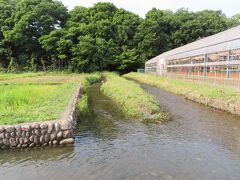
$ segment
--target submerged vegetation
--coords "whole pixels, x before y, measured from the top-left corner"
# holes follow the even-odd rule
[[[104,76],[106,81],[101,87],[102,92],[106,95],[113,99],[119,106],[127,116],[136,118],[141,120],[145,122],[161,122],[165,120],[166,120],[167,116],[166,115],[161,109],[158,105],[157,101],[150,95],[143,90],[140,86],[135,83],[122,78],[116,74],[112,73],[104,73]]]
[[[91,74],[85,75],[85,76],[81,83],[81,96],[79,100],[78,101],[77,107],[79,112],[79,116],[81,117],[88,113],[89,112],[88,101],[89,95],[88,90],[90,86],[91,85],[100,81],[102,77],[100,73],[93,73],[95,74]]]
[[[93,73],[91,74],[85,74],[85,75],[82,81],[81,80],[82,91],[87,91],[87,87],[88,89],[90,86],[91,85],[98,82],[102,79],[102,75],[99,73]]]
[[[147,84],[153,86],[172,92],[179,95],[182,95],[191,100],[192,100],[205,104],[209,106],[228,111],[235,114],[239,114],[240,116],[240,109],[239,104],[240,100],[240,96],[239,92],[233,89],[216,86],[212,86],[208,84],[199,82],[195,82],[183,80],[172,79],[167,77],[151,75],[152,74],[147,74],[131,72],[132,73],[125,74],[124,77],[127,78],[135,80],[141,83]]]

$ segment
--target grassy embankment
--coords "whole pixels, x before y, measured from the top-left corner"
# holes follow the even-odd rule
[[[82,89],[81,90],[81,97],[78,101],[78,104],[77,104],[80,118],[82,116],[84,117],[85,114],[89,113],[88,100],[89,96],[88,92],[88,88],[91,87],[89,86],[100,81],[102,77],[103,76],[99,73],[93,73],[95,74],[90,74],[85,76],[83,80],[81,82]]]
[[[165,77],[156,76],[148,74],[136,73],[131,72],[133,73],[125,74],[123,77],[135,80],[141,83],[147,84],[153,86],[172,92],[176,94],[185,96],[186,98],[212,107],[230,112],[234,114],[236,114],[240,115],[240,93],[235,90],[227,88],[219,87],[217,87],[203,83],[197,83],[181,80],[177,80]]]
[[[74,93],[78,84],[80,84],[85,88],[88,84],[97,79],[101,75],[71,74],[66,74],[48,73],[50,74],[42,73],[25,73],[21,74],[0,74],[0,124],[13,124],[36,121],[52,120],[60,117],[64,111],[70,99]]]
[[[156,100],[150,95],[143,90],[140,86],[133,82],[127,80],[115,74],[111,73],[104,73],[103,76],[105,77],[106,81],[101,87],[102,92],[114,100],[128,117],[131,117],[139,119],[142,121],[147,122],[161,122],[167,119],[167,118],[166,114],[162,111],[158,105]]]

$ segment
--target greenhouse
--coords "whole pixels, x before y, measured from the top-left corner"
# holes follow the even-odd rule
[[[231,83],[233,84],[240,79],[240,26],[238,26],[222,32],[199,40],[169,51],[162,54],[146,62],[145,67],[145,71],[161,75],[174,76],[181,78],[185,78],[210,80],[216,82],[225,82],[225,80],[235,80]]]

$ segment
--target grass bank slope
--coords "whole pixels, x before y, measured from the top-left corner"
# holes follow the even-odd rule
[[[79,117],[85,117],[83,116],[89,112],[88,100],[89,98],[89,93],[88,88],[93,84],[98,82],[102,79],[102,75],[99,73],[95,73],[93,74],[85,75],[85,76],[81,82],[82,89],[81,90],[81,95],[80,99],[79,99],[77,104],[79,113]]]
[[[236,114],[240,115],[240,93],[232,89],[231,89],[209,85],[200,82],[196,83],[188,81],[172,79],[171,78],[152,75],[150,74],[136,73],[132,72],[132,73],[125,74],[123,77],[132,79],[137,81],[141,83],[147,84],[153,86],[172,92],[176,94],[185,96],[186,98],[212,107],[230,112],[234,114]]]
[[[122,78],[116,74],[112,73],[105,73],[102,75],[106,78],[106,82],[101,86],[101,89],[104,93],[106,95],[113,99],[121,108],[125,114],[129,117],[131,117],[139,119],[142,121],[149,122],[160,122],[165,121],[167,117],[165,113],[162,111],[158,105],[156,100],[150,95],[143,90],[140,86],[135,83]]]

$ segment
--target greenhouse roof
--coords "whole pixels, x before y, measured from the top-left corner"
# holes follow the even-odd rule
[[[240,25],[235,27],[227,30],[208,37],[198,40],[188,44],[172,50],[166,52],[146,62],[147,63],[153,63],[159,60],[160,59],[164,58],[168,60],[173,59],[177,59],[187,57],[196,56],[205,54],[210,53],[223,51],[227,50],[240,48]]]

